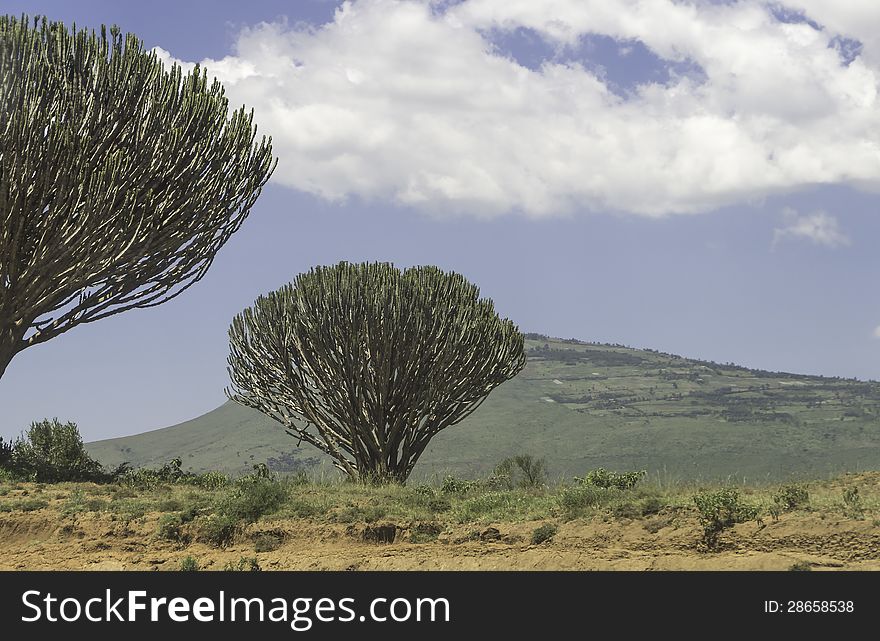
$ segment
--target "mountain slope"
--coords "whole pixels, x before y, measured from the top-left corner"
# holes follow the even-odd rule
[[[615,469],[645,469],[663,479],[716,479],[731,476],[753,480],[816,476],[845,471],[880,469],[880,383],[762,371],[689,359],[656,351],[549,338],[529,333],[526,341],[529,359],[519,376],[496,389],[472,416],[435,437],[412,474],[417,479],[449,473],[464,476],[485,475],[504,457],[523,452],[546,458],[551,475],[577,475],[599,466]],[[327,458],[312,447],[287,435],[279,425],[255,411],[228,402],[207,414],[175,426],[127,437],[88,443],[90,453],[107,465],[128,461],[135,465],[157,466],[179,455],[187,468],[195,470],[219,469],[231,473],[249,471],[254,463],[267,462],[275,471],[320,470]]]

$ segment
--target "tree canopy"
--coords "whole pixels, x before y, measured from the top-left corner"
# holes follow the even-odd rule
[[[428,266],[401,270],[388,263],[341,264],[315,268],[274,292],[262,297],[235,317],[230,328],[229,371],[233,386],[226,393],[240,404],[257,409],[279,422],[289,433],[329,454],[338,468],[357,480],[404,482],[432,438],[474,411],[494,388],[516,375],[525,366],[524,338],[512,321],[498,317],[491,300],[479,298],[479,289],[459,274]]]
[[[102,27],[99,34],[39,18],[0,16],[0,377],[15,353],[61,334],[80,323],[95,321],[129,309],[154,306],[173,298],[204,276],[218,251],[243,222],[275,167],[269,138],[257,142],[253,114],[242,107],[230,114],[222,85],[198,67],[186,74],[175,64],[170,70],[133,35]]]

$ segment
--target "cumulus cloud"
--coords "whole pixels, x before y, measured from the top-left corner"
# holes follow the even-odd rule
[[[668,0],[465,0],[457,3],[410,0],[361,0],[342,4],[331,23],[310,27],[265,22],[240,32],[234,56],[201,62],[224,83],[232,103],[253,106],[262,130],[272,135],[280,162],[272,180],[334,201],[355,197],[486,216],[518,211],[536,217],[583,210],[616,210],[651,216],[698,212],[817,184],[848,184],[867,189],[880,189],[880,114],[877,97],[880,56],[880,3],[870,0],[832,3],[809,0],[785,0],[784,5],[809,21],[781,20],[774,6],[757,0],[720,4],[705,0],[692,4]],[[588,34],[611,36],[624,46],[637,40],[668,64],[688,62],[702,70],[698,78],[672,73],[668,81],[640,85],[628,96],[615,95],[590,66],[554,58],[533,70],[520,65],[493,46],[493,35],[525,28],[561,48],[572,47]],[[842,51],[839,43],[852,41],[863,46]],[[173,62],[172,53],[156,50],[165,62]]]
[[[837,219],[822,211],[817,211],[807,215],[799,215],[797,211],[791,208],[787,208],[782,212],[786,223],[785,227],[774,229],[773,247],[781,240],[786,238],[805,239],[815,244],[833,248],[849,245],[851,240],[840,230]]]

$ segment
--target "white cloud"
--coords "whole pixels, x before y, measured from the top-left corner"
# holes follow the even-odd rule
[[[879,325],[874,329],[873,333],[873,337],[876,338],[880,338],[880,325]]]
[[[732,4],[687,4],[670,0],[467,0],[456,4],[393,0],[362,0],[340,6],[333,22],[311,29],[264,23],[240,33],[235,56],[202,62],[223,81],[233,105],[254,106],[260,129],[271,134],[280,160],[273,180],[335,201],[352,196],[489,216],[517,210],[535,217],[582,209],[614,209],[652,216],[706,210],[824,182],[880,190],[880,115],[877,98],[880,51],[880,2],[790,0],[784,4],[806,13],[827,28],[780,22],[761,1],[745,0]],[[643,84],[629,100],[614,95],[596,74],[579,65],[549,61],[537,70],[526,69],[497,52],[486,33],[528,27],[560,46],[574,43],[586,33],[604,34],[624,42],[639,41],[664,60],[691,60],[705,71],[705,83],[675,76],[668,84]],[[847,66],[829,43],[838,34],[862,39],[864,51]],[[171,54],[158,50],[165,62]]]
[[[787,208],[782,212],[786,223],[785,227],[774,229],[773,247],[781,240],[785,238],[806,239],[815,244],[833,248],[849,245],[851,241],[840,229],[837,219],[822,211],[817,211],[807,215],[800,215],[793,209]]]

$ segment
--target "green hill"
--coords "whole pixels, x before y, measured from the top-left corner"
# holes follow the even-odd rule
[[[414,471],[413,479],[452,474],[469,477],[487,474],[501,459],[522,452],[545,458],[552,476],[576,475],[600,466],[612,469],[645,469],[662,480],[743,478],[750,481],[822,476],[833,473],[880,469],[880,383],[763,371],[696,360],[649,350],[527,335],[528,363],[520,375],[496,389],[481,407],[467,419],[434,438]],[[249,472],[253,464],[264,462],[278,472],[333,470],[322,453],[286,434],[279,425],[255,411],[228,402],[209,413],[178,425],[133,436],[88,443],[89,452],[107,465],[128,461],[137,466],[158,466],[179,455],[192,471],[215,469],[231,473]]]

